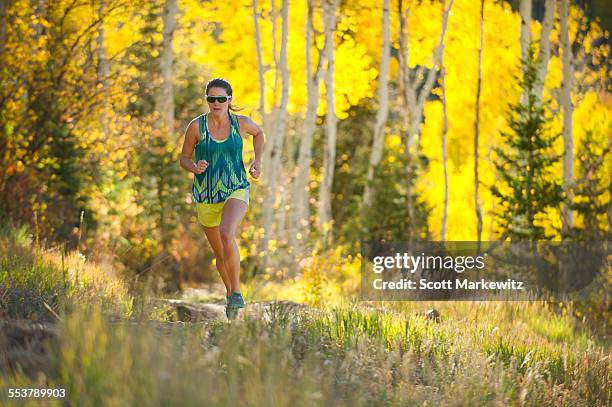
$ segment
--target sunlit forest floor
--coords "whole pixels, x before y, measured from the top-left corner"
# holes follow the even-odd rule
[[[544,302],[362,302],[355,298],[339,298],[334,302],[321,301],[317,306],[300,304],[295,283],[247,283],[244,288],[249,310],[230,323],[224,317],[222,291],[213,286],[185,291],[179,300],[162,299],[147,292],[132,293],[118,276],[74,252],[66,256],[39,247],[25,230],[3,228],[0,241],[0,389],[34,387],[65,388],[71,405],[188,405],[209,406],[246,405],[254,406],[369,405],[456,405],[603,406],[612,404],[612,363],[609,334],[592,330],[564,307],[554,309]],[[436,308],[439,317],[426,312]],[[48,405],[63,405],[57,399]]]

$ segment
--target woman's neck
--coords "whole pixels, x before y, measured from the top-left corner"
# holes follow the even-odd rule
[[[226,123],[230,120],[229,119],[228,115],[229,115],[228,111],[218,112],[209,111],[209,119],[214,125],[218,127],[225,123]]]

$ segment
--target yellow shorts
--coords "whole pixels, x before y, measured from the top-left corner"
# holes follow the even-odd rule
[[[209,204],[210,203],[196,203],[197,216],[199,223],[206,227],[216,227],[220,225],[222,217],[223,208],[228,199],[235,198],[244,201],[249,207],[249,189],[237,189],[222,202]]]

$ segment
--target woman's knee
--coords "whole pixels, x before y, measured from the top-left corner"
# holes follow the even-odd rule
[[[219,229],[221,239],[224,245],[232,244],[235,236],[235,230],[232,226],[221,225]]]

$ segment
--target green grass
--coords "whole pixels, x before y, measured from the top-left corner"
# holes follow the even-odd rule
[[[5,224],[0,227],[0,318],[19,319],[54,319],[54,314],[62,314],[80,308],[101,304],[105,313],[121,318],[146,318],[153,313],[163,314],[164,310],[155,310],[146,296],[134,296],[130,294],[128,286],[111,266],[97,264],[87,261],[83,255],[75,251],[65,253],[61,247],[43,248],[36,243],[26,227],[12,228]]]
[[[34,318],[48,315],[41,302],[48,303],[60,312],[57,340],[48,341],[45,355],[29,355],[45,372],[44,376],[18,368],[0,370],[0,387],[66,387],[73,405],[313,406],[430,405],[604,406],[612,404],[612,360],[608,338],[594,335],[567,312],[558,315],[544,302],[390,302],[326,301],[324,285],[318,297],[326,307],[296,310],[276,303],[266,309],[266,318],[247,317],[230,323],[214,321],[187,324],[167,321],[167,313],[147,308],[151,299],[145,294],[132,296],[119,278],[71,253],[63,259],[58,253],[37,248],[25,232],[17,231],[0,235],[2,309],[6,318]],[[423,312],[433,306],[442,314],[439,322],[428,320]],[[247,284],[248,300],[253,300],[259,291]],[[287,293],[298,296],[301,291],[289,285]],[[282,298],[282,285],[274,286],[275,292]],[[111,323],[109,314],[123,318]],[[33,295],[20,301],[23,291]]]
[[[289,312],[279,306],[268,310],[268,319],[248,318],[231,323],[216,322],[192,324],[173,323],[125,324],[107,322],[99,308],[73,312],[61,323],[59,340],[50,347],[49,356],[52,372],[49,387],[66,387],[75,405],[227,405],[279,406],[310,405],[400,405],[412,404],[447,405],[568,405],[601,406],[610,404],[610,356],[603,348],[591,347],[570,351],[561,358],[542,341],[531,348],[520,346],[494,332],[483,342],[471,339],[469,334],[447,323],[436,324],[416,315],[401,323],[402,316],[381,311],[359,311],[358,307],[342,309]],[[33,385],[22,375],[14,373],[0,377],[0,386]],[[559,359],[564,372],[553,375]]]

